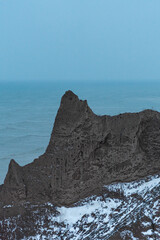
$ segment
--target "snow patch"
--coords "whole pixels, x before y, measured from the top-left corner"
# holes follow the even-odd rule
[[[58,210],[60,214],[57,218],[57,221],[60,222],[66,222],[70,225],[72,225],[79,221],[85,214],[87,217],[89,222],[93,221],[94,217],[90,214],[98,212],[102,214],[105,214],[106,218],[107,221],[109,217],[109,216],[113,210],[113,209],[117,208],[120,204],[120,201],[115,201],[109,198],[104,202],[105,201],[100,200],[100,198],[95,199],[97,200],[92,200],[85,204],[85,205],[67,208],[68,207],[58,207],[57,210]]]
[[[160,184],[160,178],[157,174],[156,176],[149,178],[148,181],[142,180],[137,182],[123,183],[117,183],[106,186],[104,187],[110,191],[115,191],[113,192],[120,191],[118,192],[122,193],[127,197],[132,195],[133,194],[138,194],[142,196],[143,197],[148,190],[150,191],[155,187]]]
[[[147,235],[151,236],[153,233],[154,232],[150,229],[145,232],[142,232],[143,235]]]
[[[2,208],[10,208],[14,205],[7,205]]]

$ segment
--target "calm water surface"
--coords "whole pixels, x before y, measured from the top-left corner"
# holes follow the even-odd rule
[[[8,167],[9,161],[13,158],[22,166],[30,162],[44,152],[48,144],[54,121],[60,102],[61,97],[66,90],[70,89],[76,93],[81,99],[87,99],[89,105],[96,114],[103,115],[113,115],[125,112],[135,112],[143,110],[147,108],[154,109],[160,111],[160,83],[156,82],[140,82],[134,83],[116,82],[100,83],[96,82],[84,83],[60,82],[58,83],[0,83],[0,184],[3,183]]]

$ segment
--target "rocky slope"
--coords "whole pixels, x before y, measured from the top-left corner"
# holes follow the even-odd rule
[[[96,116],[88,106],[87,101],[79,100],[77,96],[70,91],[67,91],[62,98],[60,106],[55,121],[49,144],[45,153],[32,163],[21,168],[13,159],[10,163],[8,172],[3,185],[0,188],[0,202],[3,204],[9,204],[12,202],[22,202],[26,201],[35,202],[44,202],[49,201],[59,205],[69,205],[85,197],[102,192],[102,186],[117,181],[130,181],[142,178],[148,175],[158,173],[160,169],[160,113],[150,110],[146,110],[139,113],[127,113],[114,116]]]
[[[0,219],[14,218],[13,225],[17,223],[18,219],[15,215],[27,216],[27,219],[32,219],[34,212],[34,205],[38,206],[37,209],[41,209],[43,213],[48,211],[45,204],[48,202],[54,206],[71,206],[82,199],[88,199],[86,202],[90,201],[90,197],[95,195],[95,201],[104,202],[108,202],[101,205],[104,209],[110,205],[109,200],[105,200],[108,195],[112,204],[112,191],[107,195],[105,186],[117,182],[124,182],[137,181],[147,176],[158,174],[160,170],[160,113],[152,110],[147,110],[137,113],[126,113],[115,116],[96,116],[89,107],[86,101],[80,100],[72,91],[67,91],[62,98],[60,106],[55,121],[49,144],[44,154],[30,164],[23,167],[19,166],[14,160],[11,160],[6,178],[3,185],[0,186]],[[67,230],[63,231],[63,225],[66,230],[66,226],[62,220],[61,222],[56,223],[60,231],[59,236],[63,239],[74,239]],[[91,224],[91,228],[87,230],[89,234],[93,233],[99,239],[108,239],[107,237],[100,238],[100,230],[104,226]],[[106,223],[100,213],[96,213],[96,217],[98,222]],[[126,205],[122,206],[122,209],[127,208],[130,198],[124,194],[123,201],[127,199]],[[57,208],[51,207],[51,211],[53,215],[57,216],[58,212]],[[113,208],[117,214],[117,210],[118,206],[115,201]],[[79,221],[84,224],[80,224],[80,234],[84,226],[85,222]],[[135,197],[137,205],[142,203],[139,198]],[[153,201],[159,196],[154,193],[152,197]],[[4,220],[1,223],[1,229],[5,229]],[[130,230],[129,225],[126,231],[124,234],[128,234]],[[92,238],[88,238],[85,234],[85,239],[94,239],[91,234]],[[37,219],[41,219],[40,211]],[[22,223],[27,221],[20,218]],[[120,239],[118,234],[115,239]],[[79,232],[73,232],[73,236]],[[92,215],[92,222],[95,221]],[[74,238],[78,240],[84,238]],[[121,204],[119,199],[117,203]],[[134,223],[136,228],[136,223],[137,219]],[[123,239],[132,239],[128,237]],[[110,233],[106,232],[106,236]],[[108,228],[113,228],[109,225]],[[26,213],[26,207],[28,212]]]
[[[79,240],[108,240],[156,240],[160,239],[160,175],[156,175],[142,180],[126,183],[120,183],[104,186],[103,194],[86,198],[70,207],[56,207],[50,203],[41,204],[39,206],[27,203],[23,206],[25,210],[22,213],[22,205],[21,208],[21,215],[7,217],[0,221],[0,239],[15,240]],[[11,204],[3,207],[4,214],[14,207]]]

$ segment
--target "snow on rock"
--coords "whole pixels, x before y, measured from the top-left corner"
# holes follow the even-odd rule
[[[130,236],[130,239],[135,240],[140,240],[138,238],[134,237],[133,233],[131,231],[127,230],[123,231],[120,233],[120,235],[122,239],[126,239],[126,236]]]
[[[2,207],[4,208],[10,208],[14,205],[6,205],[4,206]]]
[[[109,198],[107,198],[105,202],[100,199],[98,196],[96,200],[92,200],[88,199],[87,203],[81,206],[71,207],[69,208],[65,207],[61,207],[57,208],[60,214],[58,218],[57,219],[58,222],[65,222],[70,225],[72,225],[79,221],[83,216],[87,215],[87,221],[90,222],[94,219],[93,218],[91,215],[92,213],[96,214],[96,212],[103,214],[107,217],[111,214],[112,211],[120,205],[120,200],[119,202],[115,202],[115,201]]]
[[[126,197],[131,195],[134,194],[138,194],[142,196],[143,197],[149,189],[150,192],[155,186],[156,186],[160,184],[160,178],[157,174],[156,176],[149,177],[147,180],[143,180],[137,181],[126,183],[117,183],[106,186],[104,187],[107,189],[111,191],[118,191],[118,190],[123,193]]]
[[[148,231],[144,232],[141,233],[144,235],[152,235],[153,233],[153,232],[150,228]]]
[[[14,219],[10,219],[6,220],[6,225],[11,233],[12,236],[13,227],[20,226],[18,231],[24,236],[23,240],[42,240],[46,239],[55,240],[83,240],[90,240],[88,239],[97,240],[103,239],[120,240],[124,240],[128,239],[133,240],[137,240],[160,239],[160,184],[160,177],[156,175],[142,180],[126,183],[115,183],[104,187],[104,193],[100,196],[92,196],[82,200],[71,207],[56,207],[49,202],[41,206],[41,211],[40,206],[32,205],[30,214],[32,214],[32,222],[28,222],[28,226],[32,229],[32,233],[29,237],[24,234],[23,225],[27,226],[26,221],[20,216]],[[29,233],[26,227],[26,235]]]

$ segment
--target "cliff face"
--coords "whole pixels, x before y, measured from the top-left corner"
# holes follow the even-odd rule
[[[69,205],[79,200],[84,197],[101,193],[104,185],[114,182],[119,182],[137,180],[148,175],[159,173],[160,169],[160,113],[150,110],[146,110],[139,113],[127,113],[114,116],[96,116],[88,106],[87,101],[79,100],[77,96],[70,91],[67,91],[62,98],[60,106],[55,121],[49,144],[44,154],[30,164],[21,167],[12,159],[4,183],[0,188],[0,199],[1,205],[20,202],[44,202],[49,201],[58,205]]]

